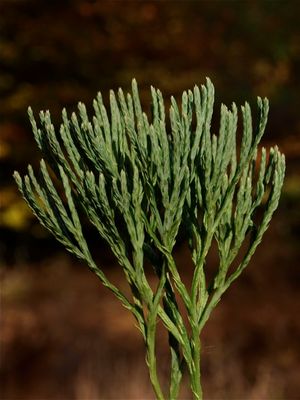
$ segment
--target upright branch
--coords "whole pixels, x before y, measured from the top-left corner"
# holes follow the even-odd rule
[[[268,154],[263,146],[259,151],[259,144],[266,127],[269,106],[267,99],[258,99],[258,121],[253,128],[251,110],[248,103],[241,107],[243,134],[237,143],[238,109],[234,102],[230,109],[221,104],[219,134],[211,134],[211,126],[214,104],[214,87],[208,78],[206,84],[183,93],[180,106],[173,97],[167,118],[162,93],[151,87],[152,114],[150,119],[143,111],[136,81],[132,80],[132,92],[125,95],[121,89],[110,93],[108,110],[100,92],[93,103],[94,115],[89,117],[84,104],[78,103],[78,112],[68,115],[65,109],[62,113],[62,123],[57,130],[52,123],[49,111],[40,112],[38,124],[30,107],[28,112],[35,140],[43,155],[38,173],[29,165],[27,174],[22,178],[18,172],[14,172],[14,178],[24,198],[40,222],[72,253],[85,262],[90,268],[134,316],[145,343],[150,377],[157,399],[176,399],[179,394],[181,378],[184,370],[188,373],[194,399],[202,399],[200,375],[201,332],[212,311],[230,285],[235,281],[248,264],[263,236],[278,205],[285,172],[285,159],[276,146]],[[82,219],[84,215],[110,247],[122,269],[131,291],[130,298],[108,279],[102,268],[95,263],[82,229]],[[156,360],[156,328],[160,319],[169,335],[170,359],[170,387],[167,395],[159,379]],[[178,240],[179,230],[188,242],[194,269],[190,287],[183,282],[181,272],[174,258],[174,247]],[[212,281],[208,281],[206,259],[213,242],[217,243],[219,264]],[[154,289],[144,268],[146,259],[151,263],[158,279]],[[247,246],[238,264],[234,264],[243,243]],[[177,302],[180,297],[188,319],[182,315]]]

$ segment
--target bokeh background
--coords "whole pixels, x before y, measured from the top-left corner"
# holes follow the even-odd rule
[[[52,400],[140,399],[153,398],[144,363],[143,343],[131,317],[89,271],[54,241],[32,216],[16,191],[12,178],[13,169],[24,171],[28,162],[36,164],[40,156],[35,146],[26,113],[27,106],[31,105],[35,111],[50,109],[54,120],[58,125],[62,107],[73,110],[80,99],[89,105],[99,89],[106,97],[110,88],[129,89],[132,77],[138,79],[143,103],[148,105],[150,84],[159,87],[167,98],[171,93],[178,98],[183,90],[204,82],[206,75],[212,79],[216,88],[216,113],[221,101],[230,104],[233,100],[240,104],[248,99],[253,106],[257,95],[269,97],[271,104],[270,118],[263,144],[267,146],[277,144],[287,157],[287,175],[280,205],[269,230],[246,272],[224,297],[204,331],[202,360],[204,392],[207,399],[300,399],[300,267],[299,263],[300,213],[300,122],[299,113],[300,73],[300,36],[299,25],[300,3],[295,1],[81,1],[77,0],[27,1],[0,1],[0,108],[1,218],[0,226],[1,296],[1,400]],[[120,286],[124,285],[118,266],[101,241],[94,242],[94,248],[105,270]],[[183,269],[187,260],[184,245],[177,249],[178,262]],[[159,343],[161,354],[161,375],[166,376],[164,343]],[[187,388],[183,388],[182,398],[192,398]]]

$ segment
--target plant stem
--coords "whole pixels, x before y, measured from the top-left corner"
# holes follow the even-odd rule
[[[192,330],[193,353],[193,365],[191,377],[191,387],[193,394],[195,400],[202,400],[201,374],[200,358],[201,348],[200,336],[199,329],[195,326]]]
[[[164,287],[166,280],[165,267],[163,267],[161,273],[160,281],[153,299],[149,309],[147,325],[146,338],[147,357],[147,361],[149,372],[150,378],[157,400],[164,400],[164,395],[161,388],[158,377],[157,372],[157,367],[155,350],[156,340],[157,316],[159,307],[159,303],[163,294]]]
[[[148,336],[148,341],[147,339],[148,347],[147,354],[150,379],[152,384],[153,389],[155,393],[156,397],[157,400],[164,400],[164,396],[158,379],[155,352],[155,347],[153,343],[153,340],[155,341],[155,337],[154,339],[152,339],[152,334],[151,337]]]

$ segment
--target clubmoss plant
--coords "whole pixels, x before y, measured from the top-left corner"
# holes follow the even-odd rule
[[[52,123],[49,111],[41,112],[39,127],[30,108],[28,112],[36,142],[44,157],[41,161],[38,177],[29,164],[27,174],[23,178],[15,171],[14,178],[24,198],[41,223],[72,253],[85,262],[90,268],[134,316],[145,343],[146,357],[151,381],[157,399],[178,399],[183,370],[187,372],[194,399],[202,399],[200,375],[200,334],[212,311],[228,288],[245,269],[262,238],[278,204],[285,173],[285,159],[277,147],[271,148],[268,157],[264,147],[258,152],[258,146],[266,127],[269,106],[267,99],[258,98],[258,121],[254,130],[249,103],[241,107],[242,123],[241,140],[237,143],[238,108],[233,102],[230,110],[222,104],[220,115],[220,127],[218,135],[210,134],[214,102],[214,87],[208,78],[206,84],[183,93],[180,107],[172,96],[168,121],[166,115],[163,97],[160,91],[151,87],[152,113],[150,120],[142,110],[136,80],[132,81],[132,93],[125,95],[120,88],[117,94],[110,92],[110,112],[106,109],[100,92],[94,102],[94,115],[90,120],[84,104],[78,103],[78,112],[69,116],[64,109],[62,113],[62,123],[58,131]],[[123,270],[133,295],[127,296],[109,280],[100,266],[96,265],[83,232],[81,220],[84,215],[108,244]],[[156,348],[156,326],[160,319],[168,332],[170,353],[170,385],[168,394],[161,386],[157,371]],[[174,247],[178,239],[179,230],[188,243],[194,268],[191,284],[184,284],[181,271],[174,258]],[[212,280],[208,279],[206,259],[213,242],[218,248],[219,264]],[[157,277],[157,286],[153,290],[144,267],[146,259],[151,263]],[[178,307],[179,299],[183,305],[186,319]],[[63,191],[55,189],[59,180]],[[58,181],[48,172],[50,166]],[[242,256],[240,249],[244,242]]]

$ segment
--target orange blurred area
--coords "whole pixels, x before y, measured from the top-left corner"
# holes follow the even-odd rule
[[[150,100],[149,89],[151,84],[161,89],[167,102],[171,94],[179,99],[183,90],[204,82],[207,75],[212,79],[216,90],[216,128],[221,102],[243,104],[247,99],[253,108],[254,120],[256,95],[270,98],[270,117],[263,144],[268,147],[277,144],[287,157],[287,174],[281,202],[270,229],[245,273],[224,297],[204,331],[202,364],[205,399],[299,399],[300,341],[300,267],[299,263],[300,215],[300,121],[299,117],[300,57],[299,2],[165,1],[25,1],[0,1],[0,189],[1,335],[0,398],[4,400],[41,400],[152,399],[153,395],[149,382],[142,340],[131,316],[86,267],[67,254],[37,222],[17,192],[12,177],[13,170],[25,171],[29,162],[35,167],[41,157],[34,142],[27,116],[27,107],[31,105],[36,116],[41,109],[49,109],[55,124],[59,126],[62,107],[73,112],[79,100],[85,102],[89,111],[95,95],[100,89],[107,103],[109,89],[123,88],[128,91],[133,77],[138,80],[142,102],[148,113]],[[87,229],[87,234],[97,260],[116,283],[128,291],[122,273],[103,242]],[[160,327],[161,335],[158,342],[160,372],[164,383],[168,377],[168,356],[165,335]],[[176,252],[181,274],[186,275],[187,254],[183,243]],[[185,381],[180,398],[191,399],[191,394]],[[149,271],[149,280],[155,279]]]

